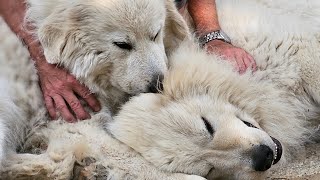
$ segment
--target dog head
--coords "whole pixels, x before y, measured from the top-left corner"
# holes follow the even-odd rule
[[[146,0],[115,0],[97,1],[81,0],[76,2],[57,3],[52,13],[40,23],[38,35],[43,47],[46,58],[49,63],[60,64],[65,67],[81,81],[94,91],[102,91],[112,87],[129,94],[133,95],[143,92],[154,92],[158,82],[166,71],[168,66],[166,52],[171,51],[177,41],[180,41],[188,35],[188,28],[171,1],[157,0],[152,1]]]
[[[286,153],[288,146],[299,146],[300,141],[294,142],[301,135],[297,126],[294,112],[290,110],[290,105],[280,99],[280,91],[275,89],[272,85],[260,82],[249,81],[249,74],[240,76],[232,71],[231,67],[218,63],[219,58],[184,47],[183,51],[179,51],[172,58],[177,62],[165,77],[164,82],[164,88],[162,94],[144,94],[134,98],[126,104],[115,118],[115,121],[108,125],[108,129],[115,137],[140,153],[145,158],[161,169],[172,172],[180,172],[204,176],[210,179],[214,179],[219,177],[237,179],[258,179],[263,178],[269,168],[280,160],[284,161],[282,150]],[[292,132],[287,130],[288,126],[298,131]]]

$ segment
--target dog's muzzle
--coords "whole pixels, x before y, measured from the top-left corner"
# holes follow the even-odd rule
[[[270,136],[273,141],[275,145],[275,149],[273,150],[269,147],[265,145],[261,145],[257,147],[254,149],[252,157],[253,161],[253,166],[256,171],[265,171],[271,167],[271,165],[273,165],[279,162],[282,156],[283,150],[280,141],[275,138],[271,136]],[[260,129],[248,122],[245,122],[246,125],[250,127]]]
[[[272,137],[271,137],[273,141],[275,144],[275,150],[272,150],[269,146],[265,145],[260,145],[254,148],[251,157],[253,162],[252,166],[253,165],[254,170],[259,171],[264,171],[268,170],[271,166],[277,163],[281,159],[282,153],[282,147],[279,141],[276,139]]]

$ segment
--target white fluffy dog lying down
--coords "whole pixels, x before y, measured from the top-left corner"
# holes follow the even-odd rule
[[[144,94],[134,98],[125,104],[114,119],[108,118],[109,111],[96,114],[91,120],[70,124],[59,121],[47,123],[41,110],[42,104],[32,65],[26,66],[20,65],[29,62],[26,56],[26,51],[6,28],[0,28],[6,36],[1,39],[1,63],[6,64],[6,68],[1,68],[1,82],[0,120],[2,131],[0,136],[2,164],[1,175],[3,179],[34,178],[62,179],[77,178],[79,173],[89,178],[138,179],[203,179],[197,175],[208,178],[259,179],[264,177],[270,166],[278,161],[284,162],[302,149],[307,137],[313,130],[306,120],[317,119],[319,114],[320,92],[320,80],[318,74],[320,49],[318,24],[313,17],[320,17],[317,11],[308,10],[311,14],[299,14],[269,6],[262,1],[238,0],[220,0],[218,4],[221,25],[234,41],[235,45],[243,47],[253,55],[259,68],[253,75],[249,72],[240,77],[217,57],[198,50],[192,42],[185,42],[170,57],[172,68],[165,78],[163,84],[163,92],[159,94]],[[18,150],[25,153],[15,154],[7,142],[13,142],[20,146]],[[313,8],[319,8],[318,2],[308,1]],[[6,134],[11,131],[19,134]],[[80,165],[83,169],[77,170]]]

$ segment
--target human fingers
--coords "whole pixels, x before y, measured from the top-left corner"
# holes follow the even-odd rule
[[[252,71],[254,72],[257,71],[257,66],[256,62],[252,56],[248,54],[248,59],[250,59]]]
[[[238,67],[238,70],[239,74],[243,74],[246,70],[246,66],[244,62],[244,58],[243,54],[239,53],[238,52],[235,56]]]
[[[74,89],[74,90],[80,97],[84,99],[93,110],[97,112],[98,111],[100,111],[101,107],[99,102],[95,96],[90,91],[87,87],[79,83],[80,84],[75,84]]]
[[[56,113],[54,106],[53,100],[50,96],[44,95],[44,99],[46,107],[51,118],[51,119],[55,120],[57,118]]]
[[[243,61],[245,65],[245,67],[246,70],[250,67],[253,71],[252,66],[253,68],[253,63],[251,58],[250,58],[248,54],[244,54],[243,59]]]
[[[68,122],[75,122],[76,119],[75,118],[70,111],[66,104],[64,100],[61,96],[57,94],[52,97],[55,103],[56,110],[60,112],[62,117]]]
[[[82,120],[87,119],[91,118],[90,117],[89,113],[85,111],[81,103],[77,97],[72,93],[74,92],[67,92],[69,93],[65,93],[63,97],[66,101],[71,109],[75,114],[77,118]]]

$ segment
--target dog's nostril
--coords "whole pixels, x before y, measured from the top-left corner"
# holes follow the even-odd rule
[[[268,170],[271,166],[273,162],[274,157],[274,153],[271,148],[265,145],[259,145],[261,146],[254,147],[252,157],[253,164],[253,168],[257,171],[264,171]]]
[[[163,86],[162,82],[164,77],[161,73],[161,75],[158,75],[154,76],[150,84],[149,83],[148,92],[154,93],[158,93],[158,92],[163,90]]]

